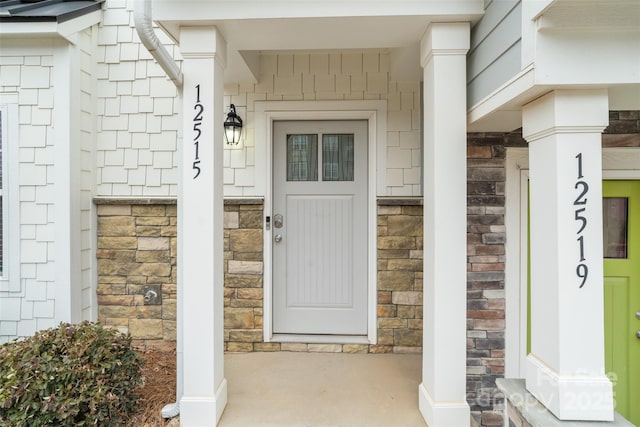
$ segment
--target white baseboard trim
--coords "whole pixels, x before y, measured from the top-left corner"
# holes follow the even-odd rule
[[[470,409],[467,401],[455,401],[437,402],[433,400],[422,382],[419,386],[419,408],[423,416],[429,427],[461,427],[470,425]]]
[[[526,389],[552,413],[561,420],[590,421],[614,421],[614,404],[612,384],[605,374],[588,375],[583,372],[577,372],[571,375],[561,374],[553,370],[546,364],[531,353],[527,356],[526,373]]]
[[[214,396],[188,396],[184,395],[180,401],[180,421],[182,427],[187,427],[213,426],[217,425],[227,404],[227,380],[223,379]]]

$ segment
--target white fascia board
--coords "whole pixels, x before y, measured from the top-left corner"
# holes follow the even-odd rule
[[[547,92],[548,88],[535,85],[535,69],[531,65],[500,87],[495,91],[468,109],[467,116],[468,130],[472,132],[489,131],[510,131],[521,126],[521,106],[527,101]]]
[[[448,17],[452,16],[469,17],[479,16],[484,13],[484,0],[425,0],[417,2],[413,0],[392,0],[373,2],[369,0],[283,0],[266,2],[262,0],[238,0],[232,1],[222,0],[203,2],[199,0],[185,0],[178,2],[171,0],[153,0],[154,20],[161,21],[177,21],[228,20],[286,18],[332,17],[385,16],[403,16],[418,15]]]
[[[532,19],[534,21],[538,20],[554,3],[558,3],[558,0],[552,0],[536,1],[528,0],[530,1],[525,0],[525,2],[531,4],[534,12]]]
[[[25,37],[61,37],[75,45],[77,33],[91,26],[99,23],[101,19],[101,11],[95,11],[74,19],[60,23],[56,22],[3,22],[0,26],[0,38]]]
[[[48,55],[52,55],[53,53],[54,38],[48,37],[0,37],[0,49],[5,56],[15,56],[32,55],[36,56]]]
[[[102,11],[97,10],[92,12],[71,20],[58,24],[58,33],[63,37],[67,39],[69,35],[76,34],[82,31],[87,28],[100,23],[102,15]]]

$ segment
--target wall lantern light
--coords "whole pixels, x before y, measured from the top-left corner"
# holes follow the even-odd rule
[[[243,125],[242,120],[236,113],[235,105],[231,103],[229,112],[224,123],[225,138],[228,145],[237,145],[240,141],[242,130]]]

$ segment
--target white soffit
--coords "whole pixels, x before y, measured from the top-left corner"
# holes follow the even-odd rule
[[[538,30],[574,31],[581,29],[587,30],[630,31],[640,32],[640,1],[636,0],[556,0],[534,18],[538,23]]]
[[[187,0],[178,2],[167,0],[153,0],[153,19],[179,44],[179,26],[214,25],[220,30],[228,44],[228,56],[225,83],[259,80],[259,53],[273,51],[326,51],[379,49],[398,50],[397,58],[401,58],[402,65],[394,68],[403,72],[400,77],[420,77],[419,58],[415,57],[415,63],[409,64],[405,59],[407,52],[416,52],[416,47],[430,22],[476,22],[484,12],[484,0],[391,0],[382,1],[360,0],[284,0],[274,1],[252,0]]]

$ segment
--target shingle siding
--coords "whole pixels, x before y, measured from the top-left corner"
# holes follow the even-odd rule
[[[19,176],[11,176],[8,180],[18,180],[18,194],[14,194],[6,203],[19,203],[19,225],[13,224],[20,229],[20,253],[11,255],[20,257],[20,271],[10,271],[13,284],[7,291],[0,291],[2,306],[0,310],[0,342],[5,342],[17,336],[32,335],[36,330],[55,325],[54,263],[55,216],[53,195],[55,191],[53,117],[54,112],[53,63],[53,51],[43,55],[43,48],[38,48],[38,52],[30,56],[28,48],[19,55],[14,54],[14,49],[7,49],[0,55],[0,94],[17,94],[18,115],[9,119],[18,121],[19,141],[8,141],[16,144]]]
[[[97,195],[113,197],[132,196],[177,196],[177,142],[180,120],[178,113],[180,106],[176,88],[141,44],[134,27],[130,2],[108,1],[103,21],[98,30],[96,56],[96,104],[98,138],[96,158]],[[353,52],[349,53],[289,54],[263,54],[260,58],[260,82],[225,86],[225,105],[235,104],[245,123],[244,140],[239,147],[225,147],[224,158],[225,196],[260,196],[255,184],[263,177],[256,177],[256,162],[267,161],[255,157],[255,146],[265,142],[256,140],[254,129],[254,106],[256,101],[273,100],[387,100],[388,116],[386,193],[378,196],[417,196],[421,194],[420,174],[421,156],[421,117],[420,106],[421,88],[419,82],[395,82],[390,77],[390,55],[385,52]],[[159,28],[156,33],[175,59],[180,62],[179,50]]]
[[[132,2],[108,1],[108,8],[98,29],[96,53],[96,107],[98,140],[96,154],[96,193],[100,196],[175,196],[177,192],[177,142],[179,123],[177,89],[141,44],[133,24]],[[176,60],[180,59],[177,48],[160,31],[156,31]]]

